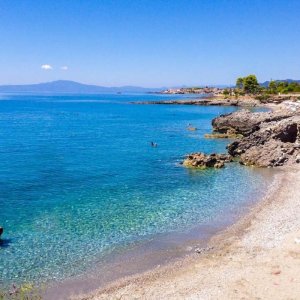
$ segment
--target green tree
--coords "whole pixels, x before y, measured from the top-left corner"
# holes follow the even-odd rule
[[[255,94],[259,92],[260,88],[260,86],[255,75],[249,75],[243,78],[243,89],[246,93]]]
[[[244,78],[240,77],[236,80],[236,87],[240,89],[243,89],[243,79]]]
[[[275,90],[276,88],[277,90],[277,85],[276,81],[272,80],[269,82],[269,87],[268,85],[269,89]]]
[[[231,92],[227,89],[226,88],[223,92],[224,97],[227,98],[228,98],[228,97],[230,93]]]
[[[268,92],[271,94],[276,94],[277,92],[277,82],[272,80],[269,82],[268,88]]]

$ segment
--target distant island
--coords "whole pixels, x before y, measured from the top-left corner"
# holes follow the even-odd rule
[[[35,84],[21,85],[0,85],[0,92],[6,93],[28,93],[32,92],[37,93],[141,93],[156,92],[160,91],[165,88],[147,88],[135,86],[109,87],[100,86],[94,85],[83,84],[78,82],[66,80],[59,80],[55,81]]]

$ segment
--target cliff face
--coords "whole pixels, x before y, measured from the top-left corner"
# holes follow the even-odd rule
[[[220,116],[212,120],[212,124],[214,131],[221,133],[226,133],[230,132],[231,133],[240,134],[244,136],[247,136],[252,133],[260,129],[260,126],[265,123],[268,123],[285,119],[291,116],[295,115],[295,112],[288,110],[282,110],[274,112],[262,112],[252,113],[248,110],[241,110],[236,112]]]
[[[240,134],[244,137],[228,145],[227,147],[229,154],[235,157],[240,157],[241,164],[248,165],[252,165],[260,167],[273,167],[300,163],[300,111],[282,110],[274,112],[260,113],[252,113],[246,110],[242,110],[231,114],[221,116],[213,120],[212,124],[215,131],[223,133],[233,133]]]

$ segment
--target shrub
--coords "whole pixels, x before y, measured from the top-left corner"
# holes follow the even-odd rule
[[[265,93],[258,95],[254,98],[262,102],[263,103],[267,102],[267,101],[270,97],[271,96],[266,93]]]

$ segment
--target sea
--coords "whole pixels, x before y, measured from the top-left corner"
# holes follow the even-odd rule
[[[206,139],[203,135],[212,131],[211,122],[216,116],[236,111],[238,107],[175,105],[139,105],[134,102],[188,98],[186,95],[132,94],[42,94],[0,94],[0,226],[4,227],[0,248],[0,288],[26,283],[43,284],[62,281],[84,274],[118,251],[126,251],[136,245],[150,244],[160,237],[174,236],[187,234],[196,228],[222,228],[253,203],[265,195],[274,177],[266,170],[246,167],[234,162],[221,169],[194,170],[183,167],[181,163],[186,155],[193,152],[224,153],[230,140],[224,139]],[[188,126],[197,127],[196,131],[187,130]],[[158,146],[151,147],[151,141]]]

